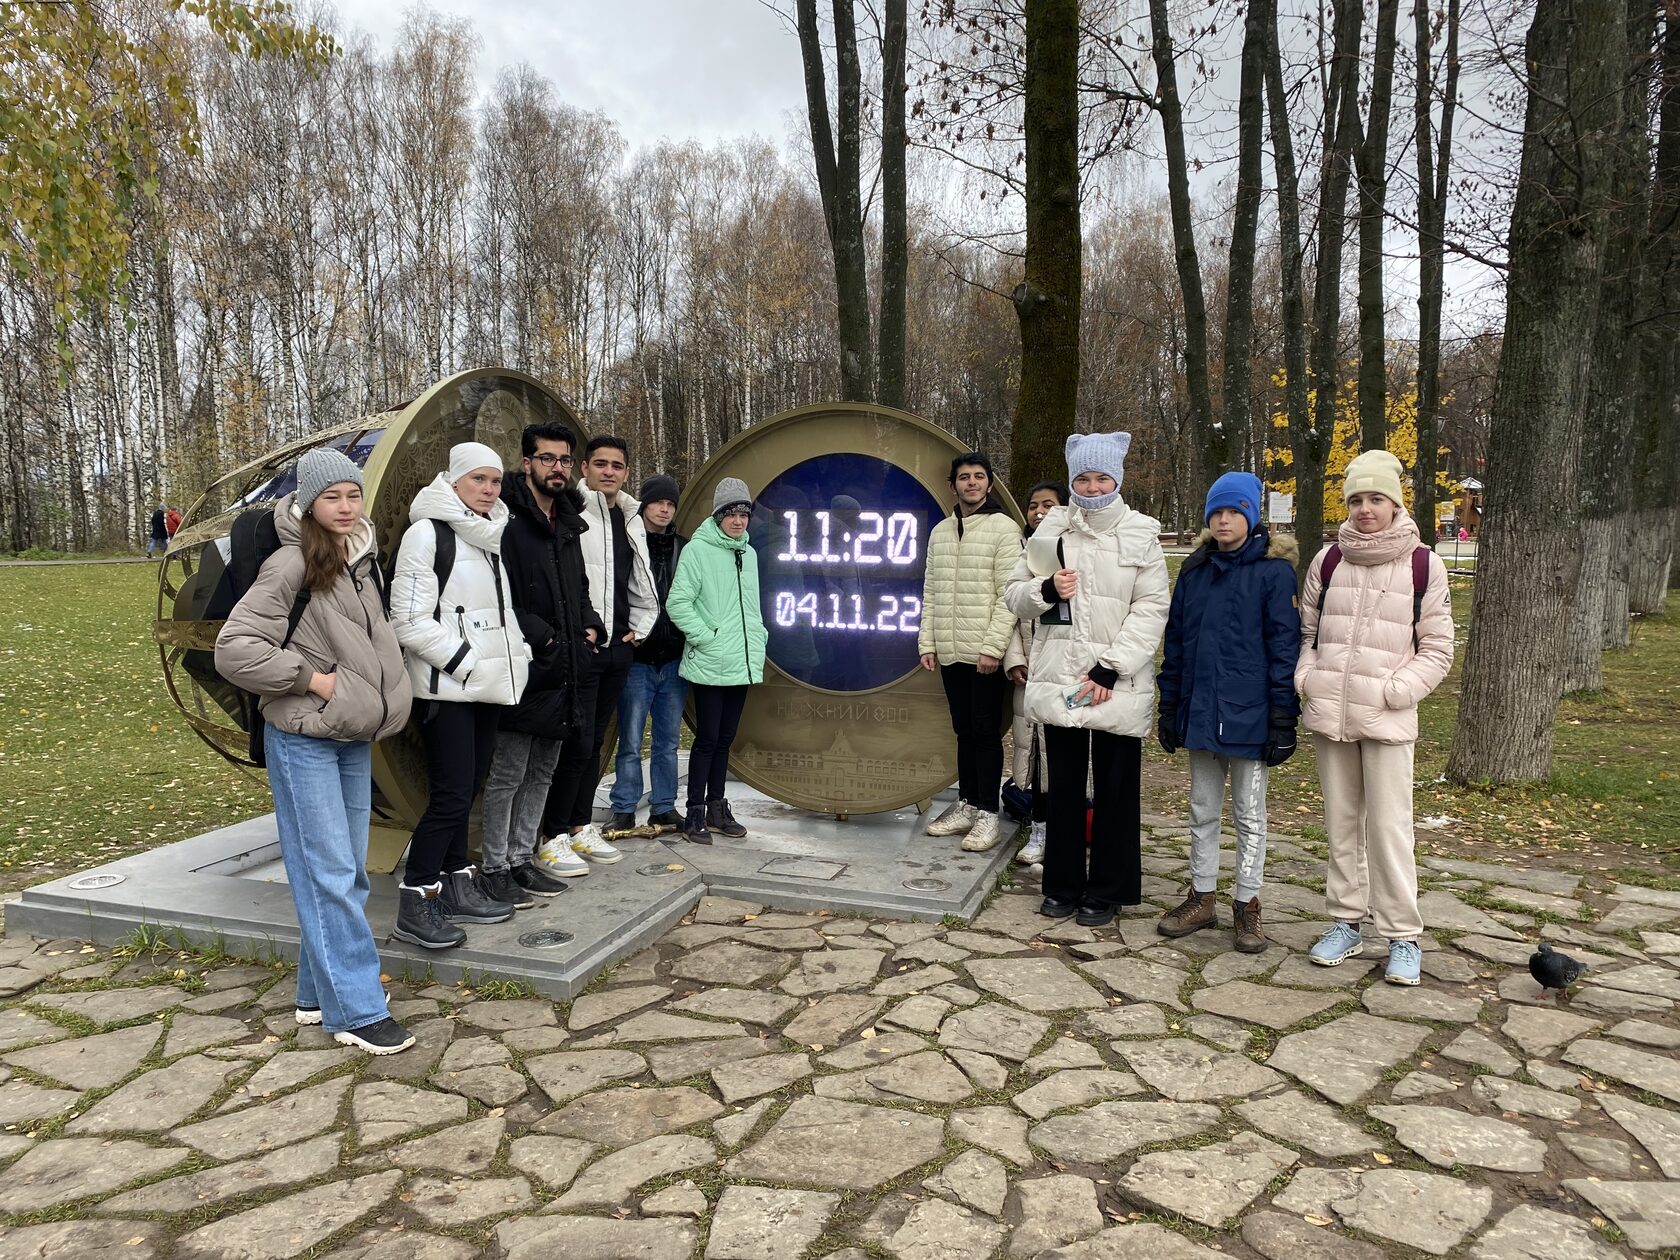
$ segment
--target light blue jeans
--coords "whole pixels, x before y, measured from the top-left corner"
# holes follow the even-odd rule
[[[283,863],[297,912],[301,936],[297,980],[297,1005],[321,1008],[324,1028],[328,1033],[365,1027],[388,1016],[375,941],[364,911],[370,888],[365,866],[371,805],[371,744],[295,735],[268,725],[264,740],[268,773],[276,811]]]
[[[655,814],[675,809],[677,789],[677,750],[687,683],[678,673],[680,661],[674,660],[658,667],[634,661],[619,700],[619,724],[615,782],[608,802],[613,813],[633,813],[641,797],[643,788],[641,746],[648,719],[652,719],[650,812]]]

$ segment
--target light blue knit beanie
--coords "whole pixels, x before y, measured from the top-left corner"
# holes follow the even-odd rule
[[[1124,463],[1131,441],[1131,434],[1124,432],[1104,434],[1072,434],[1066,439],[1065,448],[1069,485],[1083,472],[1100,472],[1112,477],[1116,484],[1115,491],[1099,496],[1083,496],[1075,492],[1070,496],[1074,505],[1087,510],[1097,510],[1118,500],[1124,473]]]

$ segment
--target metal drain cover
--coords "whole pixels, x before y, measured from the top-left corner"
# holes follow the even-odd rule
[[[686,868],[682,863],[654,863],[637,868],[636,873],[641,875],[655,877],[668,876],[684,872]]]
[[[941,892],[949,890],[952,886],[948,881],[932,878],[917,878],[904,881],[902,886],[916,891],[931,892]]]
[[[67,886],[71,889],[80,891],[95,890],[110,888],[125,881],[126,876],[115,873],[100,873],[80,876],[70,881]]]
[[[570,942],[574,939],[570,932],[557,929],[548,929],[524,933],[517,938],[520,945],[527,948],[554,948]]]

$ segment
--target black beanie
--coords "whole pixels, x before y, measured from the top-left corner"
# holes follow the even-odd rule
[[[679,487],[677,481],[669,475],[661,473],[648,477],[640,486],[637,497],[644,508],[650,502],[665,500],[676,506],[679,502]]]

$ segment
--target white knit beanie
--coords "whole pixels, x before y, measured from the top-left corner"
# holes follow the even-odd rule
[[[504,466],[499,453],[488,445],[477,442],[466,442],[451,447],[447,476],[449,483],[453,485],[476,469],[488,467],[503,472]]]

